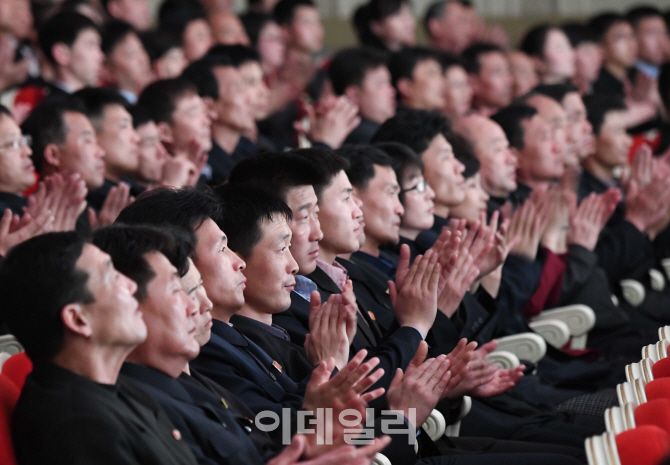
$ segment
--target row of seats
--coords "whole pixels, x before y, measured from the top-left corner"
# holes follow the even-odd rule
[[[606,433],[586,439],[585,446],[589,465],[658,465],[670,456],[670,358],[668,358],[668,348],[670,344],[670,326],[659,328],[659,341],[642,348],[642,361],[625,366],[626,382],[616,387],[619,406],[610,408],[605,411]]]

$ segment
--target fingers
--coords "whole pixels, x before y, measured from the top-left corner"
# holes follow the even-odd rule
[[[410,367],[417,367],[421,365],[425,360],[428,353],[428,345],[425,341],[421,341],[415,355],[411,361],[408,366],[408,371]]]

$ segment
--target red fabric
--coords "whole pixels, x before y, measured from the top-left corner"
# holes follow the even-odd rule
[[[32,363],[24,352],[12,356],[7,360],[5,362],[2,367],[2,375],[4,375],[14,383],[20,391],[21,389],[22,391],[27,375],[33,370]]]
[[[621,465],[657,465],[663,461],[666,456],[670,453],[670,436],[662,429],[656,426],[647,425],[635,428],[635,429],[623,432],[616,436],[616,443]]]
[[[648,401],[659,399],[670,399],[670,378],[659,378],[651,381],[645,386],[645,390],[646,396]]]
[[[664,398],[666,399],[655,399],[641,405],[636,408],[634,413],[636,425],[638,426],[651,425],[657,426],[664,430],[666,433],[670,434],[670,399]]]
[[[664,358],[653,364],[652,368],[652,372],[654,377],[654,379],[670,377],[670,358]]]
[[[633,141],[629,150],[628,158],[631,165],[635,157],[635,154],[638,148],[644,145],[649,145],[655,154],[661,142],[661,133],[655,129],[646,133],[640,134],[633,136]]]
[[[565,274],[567,255],[558,255],[545,248],[545,253],[546,257],[539,284],[534,294],[523,309],[523,315],[527,321],[539,314],[546,308],[557,305],[560,297],[563,275]]]
[[[0,376],[0,464],[7,465],[17,465],[11,438],[11,432],[10,427],[12,414],[19,397],[20,393],[19,389],[15,386],[13,382],[2,373]]]
[[[44,88],[38,85],[30,85],[19,89],[15,96],[14,101],[14,106],[23,105],[28,105],[31,111],[37,106],[46,98],[47,94]]]

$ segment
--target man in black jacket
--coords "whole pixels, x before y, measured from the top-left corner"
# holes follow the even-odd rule
[[[133,383],[118,379],[119,370],[126,356],[146,338],[147,330],[135,298],[136,284],[115,269],[108,255],[75,233],[53,233],[34,238],[14,248],[5,261],[1,271],[0,288],[3,304],[3,319],[22,344],[35,367],[27,379],[13,417],[12,431],[18,462],[24,464],[79,464],[99,462],[102,456],[108,464],[196,464],[195,458],[158,403]],[[40,282],[39,292],[35,292],[34,282]]]

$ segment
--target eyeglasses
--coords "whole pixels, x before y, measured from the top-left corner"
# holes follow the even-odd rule
[[[402,194],[415,190],[419,193],[423,194],[424,193],[426,192],[429,185],[428,181],[424,179],[417,184],[413,187],[407,189],[403,189],[399,192]]]
[[[32,144],[32,137],[29,135],[25,135],[21,137],[10,142],[4,144],[0,146],[0,150],[10,150],[8,149],[18,150],[22,147],[30,147]]]

